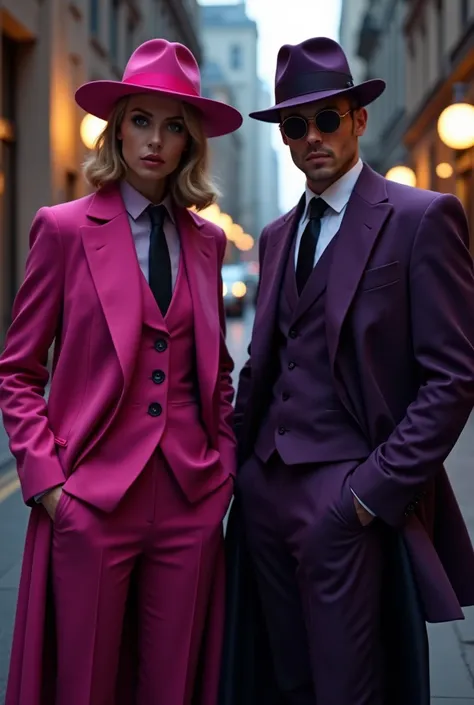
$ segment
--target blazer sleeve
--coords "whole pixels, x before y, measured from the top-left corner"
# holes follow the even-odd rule
[[[233,427],[233,410],[234,389],[232,381],[232,375],[234,364],[226,344],[226,322],[223,298],[222,266],[224,259],[226,247],[226,235],[222,232],[218,242],[219,247],[218,266],[218,290],[217,294],[219,303],[220,333],[219,374],[220,403],[219,426],[219,451],[223,467],[227,469],[232,476],[236,476],[236,442]]]
[[[424,214],[415,237],[411,255],[409,278],[413,350],[419,373],[420,385],[417,395],[386,442],[379,446],[355,471],[351,479],[353,492],[378,516],[391,526],[400,526],[416,507],[424,493],[424,486],[440,470],[466,423],[474,403],[474,278],[472,258],[468,249],[469,239],[468,227],[462,206],[453,195],[441,195],[433,200]]]
[[[49,426],[45,390],[49,377],[47,369],[48,352],[55,338],[62,315],[64,284],[64,252],[55,217],[51,209],[43,208],[37,214],[32,225],[30,235],[30,250],[27,260],[24,280],[16,296],[13,308],[13,320],[6,337],[6,346],[0,358],[0,402],[4,423],[10,442],[10,448],[17,461],[18,471],[24,499],[27,504],[32,504],[36,496],[53,487],[64,483],[64,474],[57,456],[53,434]]]

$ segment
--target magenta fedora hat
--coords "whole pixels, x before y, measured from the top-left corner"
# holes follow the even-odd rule
[[[280,123],[280,110],[343,94],[352,97],[360,108],[369,104],[382,94],[386,84],[382,79],[371,79],[355,86],[347,59],[341,46],[331,38],[317,37],[305,41],[297,45],[283,45],[278,54],[275,81],[275,105],[265,110],[250,113],[250,117],[265,122]]]
[[[172,97],[195,106],[201,111],[205,133],[209,137],[215,137],[231,133],[240,127],[243,120],[241,114],[234,108],[224,103],[210,99],[201,96],[201,84],[199,67],[191,51],[181,44],[170,42],[164,39],[153,39],[144,43],[135,50],[128,62],[123,75],[122,81],[104,80],[91,81],[78,88],[75,95],[76,103],[87,112],[101,119],[108,120],[113,109],[118,100],[126,96],[142,93],[152,93]]]

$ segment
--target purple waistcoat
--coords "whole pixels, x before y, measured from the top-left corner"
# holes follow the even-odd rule
[[[278,329],[278,341],[279,373],[273,389],[273,397],[269,410],[262,423],[255,446],[255,453],[266,463],[276,449],[285,464],[322,463],[361,459],[367,457],[370,450],[361,431],[340,402],[333,385],[326,339],[325,320],[325,292],[335,238],[320,257],[300,297],[297,292],[295,270],[295,241],[289,255],[280,295],[277,323]]]
[[[145,466],[159,446],[184,493],[191,502],[198,500],[208,492],[209,477],[218,471],[219,453],[209,447],[209,440],[200,417],[200,407],[195,360],[194,320],[191,295],[184,259],[182,255],[173,297],[164,319],[145,279],[142,275],[143,322],[141,340],[137,350],[134,375],[120,409],[111,426],[92,452],[69,478],[67,488],[70,493],[86,500],[107,511],[112,511]],[[114,480],[111,484],[109,473],[113,473]]]

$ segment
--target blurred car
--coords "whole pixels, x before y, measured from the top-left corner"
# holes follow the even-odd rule
[[[248,298],[248,290],[245,281],[245,269],[240,263],[223,265],[222,270],[223,287],[224,307],[226,315],[231,316],[242,316],[245,310]]]

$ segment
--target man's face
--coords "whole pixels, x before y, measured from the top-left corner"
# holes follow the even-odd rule
[[[309,120],[306,134],[298,139],[288,137],[284,132],[284,127],[280,126],[283,142],[289,146],[294,163],[306,176],[309,187],[316,193],[321,193],[355,164],[358,158],[358,138],[365,133],[367,121],[367,111],[363,108],[351,110],[351,105],[347,97],[335,98],[319,101],[283,110],[281,117],[282,124],[288,116],[301,116]],[[342,116],[337,130],[330,133],[324,132],[315,125],[314,117],[320,112],[328,109],[335,110]]]

